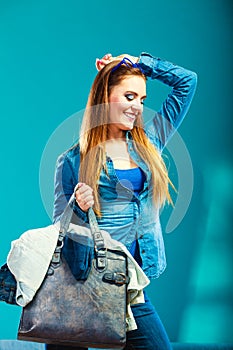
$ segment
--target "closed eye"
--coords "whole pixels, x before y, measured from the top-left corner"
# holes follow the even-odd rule
[[[128,94],[125,94],[126,99],[129,101],[133,101],[135,97],[136,96],[132,93]],[[144,103],[145,99],[142,99],[141,102],[142,105],[144,105]]]
[[[135,97],[134,94],[126,94],[125,96],[128,101],[132,101]]]

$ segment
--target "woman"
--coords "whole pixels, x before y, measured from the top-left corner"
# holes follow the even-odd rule
[[[166,201],[171,202],[169,191],[170,182],[166,168],[161,156],[161,152],[170,138],[180,125],[188,110],[196,88],[196,74],[183,68],[143,52],[139,58],[128,55],[113,57],[109,54],[96,61],[98,73],[91,89],[84,115],[79,143],[60,156],[57,162],[55,181],[54,221],[58,220],[63,211],[68,200],[75,190],[76,204],[74,211],[73,222],[80,224],[87,221],[87,211],[91,206],[95,210],[100,228],[109,232],[113,238],[119,240],[125,244],[149,278],[156,278],[164,271],[166,264],[164,246],[159,219],[159,210]],[[171,348],[166,332],[154,308],[145,293],[145,303],[132,306],[134,316],[137,323],[137,330],[128,332],[126,349],[166,350]],[[146,78],[156,79],[173,88],[159,110],[149,122],[144,125],[142,115],[144,101],[146,97]],[[51,346],[50,349],[65,349],[61,347]]]

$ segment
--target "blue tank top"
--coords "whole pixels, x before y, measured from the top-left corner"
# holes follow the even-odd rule
[[[135,195],[138,195],[143,188],[146,177],[144,173],[141,168],[137,167],[136,168],[126,169],[115,169],[116,173],[117,176],[121,184],[126,187],[133,191]],[[132,255],[139,265],[142,266],[142,260],[140,255],[138,241],[135,239],[129,248],[129,250]]]
[[[137,168],[125,169],[116,169],[116,174],[121,184],[126,187],[133,191],[135,195],[138,195],[139,193],[143,188],[144,183],[145,179],[145,175],[141,168],[139,167],[135,167]]]

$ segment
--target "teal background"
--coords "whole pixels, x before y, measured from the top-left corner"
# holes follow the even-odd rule
[[[233,342],[232,283],[232,176],[233,172],[231,155],[232,133],[232,1],[222,0],[153,0],[126,2],[58,0],[54,1],[0,0],[0,116],[1,134],[0,141],[1,163],[0,181],[1,187],[1,212],[0,263],[4,263],[12,241],[29,228],[41,227],[50,224],[50,219],[44,207],[40,192],[39,175],[41,158],[47,142],[56,128],[70,116],[85,107],[87,96],[95,74],[94,59],[110,51],[114,55],[122,53],[137,55],[144,51],[177,63],[197,72],[199,79],[197,91],[188,115],[181,127],[180,132],[192,159],[194,175],[194,189],[191,204],[183,221],[171,234],[165,234],[168,265],[166,272],[157,280],[152,281],[148,292],[158,310],[172,341],[189,342]],[[15,339],[21,308],[0,303],[0,339]],[[167,89],[156,82],[149,82],[147,106],[156,110],[167,93]],[[161,216],[164,227],[172,209],[165,209]],[[48,192],[51,191],[52,178],[48,175]],[[55,164],[51,162],[48,174],[52,173]],[[62,148],[62,141],[57,146],[57,156]],[[171,176],[175,178],[175,171],[171,166]]]

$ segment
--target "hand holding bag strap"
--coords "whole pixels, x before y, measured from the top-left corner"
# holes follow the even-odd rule
[[[32,301],[23,309],[18,332],[18,339],[23,340],[52,344],[59,344],[63,347],[99,348],[121,349],[125,346],[126,340],[126,299],[127,287],[126,283],[127,265],[126,257],[109,248],[106,252],[103,242],[103,238],[98,225],[93,209],[89,209],[87,214],[89,219],[95,245],[95,256],[91,261],[91,268],[85,281],[76,279],[71,270],[65,258],[57,261],[57,263],[51,263],[48,273]],[[74,199],[71,198],[61,218],[60,225],[60,242],[58,243],[59,255],[62,250],[60,245],[69,229],[69,225],[73,212]],[[106,265],[104,265],[105,255],[107,255],[106,260]]]
[[[106,261],[107,263],[106,254],[106,250],[104,240],[98,225],[95,214],[92,208],[89,208],[88,213],[89,222],[91,231],[93,238],[96,255],[97,268],[102,269],[106,268]],[[59,236],[57,244],[55,251],[53,255],[52,262],[56,264],[60,263],[60,258],[61,252],[63,245],[64,238],[67,232],[72,218],[75,201],[75,196],[73,193],[61,217],[60,221],[60,225]]]

